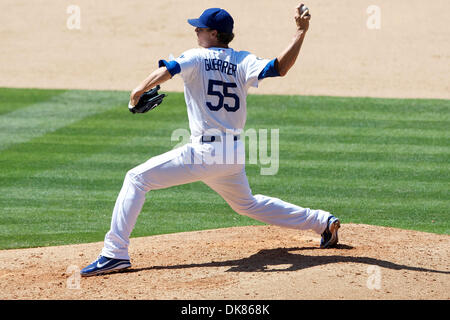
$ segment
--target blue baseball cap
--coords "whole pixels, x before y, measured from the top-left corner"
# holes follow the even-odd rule
[[[188,23],[195,27],[204,28],[208,28],[216,30],[220,32],[227,33],[232,33],[234,24],[234,21],[230,14],[225,10],[220,8],[210,8],[206,9],[198,19],[187,19]]]

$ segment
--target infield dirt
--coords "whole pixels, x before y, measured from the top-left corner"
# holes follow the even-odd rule
[[[97,257],[103,244],[95,243],[65,246],[0,251],[0,261],[9,261],[0,270],[0,299],[209,299],[213,300],[228,299],[444,299],[450,299],[450,275],[449,260],[450,236],[381,227],[353,224],[343,224],[340,230],[340,243],[336,249],[318,249],[320,236],[309,231],[299,231],[270,226],[239,227],[136,238],[132,238],[130,249],[132,268],[120,273],[84,278],[79,278],[77,272]]]
[[[318,250],[319,235],[306,231],[297,231],[268,226],[241,227],[138,238],[132,238],[130,251],[133,267],[127,272],[89,278],[77,279],[77,271],[95,259],[101,250],[102,243],[0,251],[0,299],[446,299],[450,299],[450,236],[363,225],[347,224],[344,220],[340,232],[341,243],[337,249]],[[0,86],[7,87],[131,90],[155,68],[159,59],[168,59],[170,55],[178,56],[185,50],[196,46],[195,34],[185,19],[197,16],[212,3],[206,0],[189,2],[181,1],[97,1],[3,0],[0,5],[1,24],[0,29]],[[375,11],[369,9],[373,1],[349,0],[333,1],[309,1],[312,16],[311,25],[298,62],[287,76],[281,79],[264,81],[259,89],[250,93],[450,99],[450,30],[448,26],[450,3],[446,0],[432,0],[423,11],[423,0],[377,0]],[[273,58],[289,43],[294,31],[293,10],[297,1],[252,1],[214,1],[215,6],[225,7],[234,17],[236,38],[231,45],[237,50],[248,50],[262,57]],[[68,29],[69,6],[75,3],[80,9],[80,29]],[[179,77],[164,85],[165,91],[182,91],[182,83]],[[379,8],[379,29],[371,22]]]

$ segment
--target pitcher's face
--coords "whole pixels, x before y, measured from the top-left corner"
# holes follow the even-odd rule
[[[216,30],[212,30],[208,28],[202,28],[196,27],[195,30],[198,40],[198,45],[202,47],[207,48],[214,46],[216,44],[217,40],[216,35],[217,37],[217,32]]]

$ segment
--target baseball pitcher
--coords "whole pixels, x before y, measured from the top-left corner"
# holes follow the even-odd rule
[[[216,192],[238,213],[272,225],[303,230],[310,229],[321,235],[320,248],[328,248],[337,245],[340,221],[328,212],[306,208],[264,195],[253,195],[246,176],[245,163],[230,160],[245,157],[244,142],[240,134],[244,129],[246,118],[246,96],[250,87],[258,87],[259,82],[266,78],[284,76],[295,63],[308,30],[311,17],[309,10],[302,4],[295,8],[296,31],[290,44],[274,59],[262,59],[246,51],[236,51],[228,46],[234,36],[233,32],[234,20],[225,9],[211,8],[204,11],[198,19],[188,19],[188,23],[195,27],[199,48],[187,50],[174,60],[159,60],[159,67],[130,93],[129,110],[134,113],[148,112],[162,103],[164,95],[158,94],[159,85],[178,75],[182,77],[191,135],[190,143],[152,158],[127,172],[113,211],[110,229],[105,237],[103,249],[98,259],[81,271],[82,276],[98,275],[131,267],[128,251],[130,235],[149,191],[199,181],[203,182]],[[227,159],[227,161],[211,161],[211,159]],[[238,157],[228,157],[228,153]]]

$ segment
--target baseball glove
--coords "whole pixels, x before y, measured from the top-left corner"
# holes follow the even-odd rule
[[[159,94],[158,91],[160,88],[159,84],[156,87],[142,94],[136,106],[129,105],[129,108],[130,112],[135,113],[145,113],[155,108],[163,102],[163,98],[167,95],[163,94]]]

